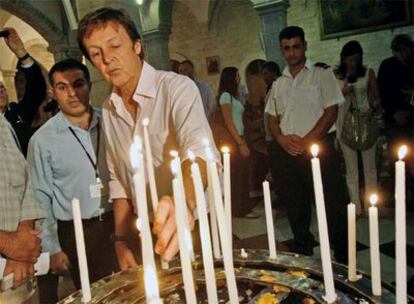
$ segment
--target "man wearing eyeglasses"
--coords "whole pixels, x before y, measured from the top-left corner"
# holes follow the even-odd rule
[[[54,65],[49,72],[49,77],[53,92],[61,111],[36,132],[29,143],[28,156],[30,171],[34,181],[34,189],[41,206],[48,212],[48,217],[43,226],[42,239],[44,251],[49,251],[51,255],[51,271],[56,274],[63,274],[70,270],[76,288],[80,290],[80,281],[74,231],[71,202],[75,198],[79,198],[84,231],[90,281],[93,282],[117,270],[117,260],[113,246],[101,246],[110,243],[109,237],[114,229],[112,207],[109,203],[107,185],[109,176],[105,158],[104,138],[101,128],[101,114],[90,105],[90,93],[91,85],[89,73],[87,67],[74,59],[67,59]],[[42,287],[40,291],[42,297]]]

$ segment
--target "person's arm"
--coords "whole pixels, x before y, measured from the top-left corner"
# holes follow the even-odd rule
[[[62,251],[60,245],[57,232],[57,221],[52,210],[53,186],[53,173],[51,165],[51,158],[45,144],[41,141],[39,137],[35,135],[29,142],[27,159],[29,172],[29,176],[33,181],[33,187],[35,195],[42,209],[46,212],[47,216],[42,225],[42,232],[41,236],[42,240],[43,250],[50,253],[52,255]]]
[[[46,82],[39,66],[30,56],[26,56],[28,53],[24,46],[24,45],[17,33],[13,28],[4,28],[9,31],[9,36],[4,39],[10,49],[19,59],[26,57],[25,59],[19,60],[21,65],[21,69],[25,75],[25,92],[23,98],[18,102],[19,114],[24,121],[29,123],[33,120],[38,108],[45,98],[46,96]]]
[[[198,89],[193,82],[177,77],[170,87],[172,98],[171,102],[173,122],[180,154],[182,157],[182,168],[185,191],[188,217],[191,230],[194,226],[194,220],[192,214],[196,205],[195,201],[190,169],[191,162],[187,158],[187,153],[190,149],[197,158],[205,187],[207,183],[205,159],[205,148],[202,141],[203,138],[207,138],[210,142],[215,160],[219,161],[219,155],[216,150],[210,129],[202,106],[201,99]],[[178,253],[178,242],[175,217],[175,204],[172,195],[162,197],[159,202],[155,216],[153,228],[153,232],[157,235],[157,242],[155,246],[155,250],[164,260],[168,261]]]
[[[304,143],[304,147],[305,149],[309,148],[309,144],[324,137],[328,132],[337,119],[337,111],[338,107],[336,104],[325,109],[323,114],[316,124],[303,138]]]
[[[131,233],[130,226],[134,209],[131,201],[124,186],[120,182],[118,170],[115,160],[116,158],[108,140],[108,134],[105,132],[106,140],[105,150],[106,152],[106,159],[110,178],[109,183],[110,198],[113,204],[114,218],[114,245],[120,269],[123,270],[133,267],[137,265],[133,254],[128,245],[128,237]],[[103,127],[105,131],[105,119],[104,121]]]
[[[368,69],[368,94],[370,102],[370,106],[376,109],[380,106],[379,90],[376,78],[375,73],[372,69]]]

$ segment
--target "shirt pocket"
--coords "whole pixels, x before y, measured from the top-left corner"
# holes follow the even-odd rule
[[[297,88],[296,93],[297,101],[298,99],[300,103],[303,103],[307,105],[311,104],[315,105],[319,103],[320,99],[320,92],[318,87],[314,85],[307,85],[299,88]]]

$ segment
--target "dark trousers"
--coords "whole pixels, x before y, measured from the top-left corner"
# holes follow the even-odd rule
[[[116,256],[113,244],[110,239],[110,235],[114,232],[114,221],[112,212],[105,215],[101,221],[98,217],[87,220],[83,220],[83,226],[87,259],[90,283],[94,282],[119,270]],[[81,288],[78,260],[76,246],[76,242],[73,221],[58,221],[58,235],[62,250],[66,253],[70,261],[72,267],[70,270],[74,284],[77,289]]]
[[[238,149],[237,145],[233,145],[231,151],[232,152],[230,160],[231,172],[231,185],[232,207],[232,215],[238,217],[242,217],[249,213],[253,209],[255,205],[254,201],[250,199],[249,194],[249,160],[242,157]]]
[[[300,246],[311,248],[314,242],[314,238],[310,231],[311,213],[311,206],[314,202],[314,194],[310,158],[310,154],[307,150],[302,156],[293,156],[289,154],[277,143],[273,141],[269,148],[270,165],[272,174],[274,179],[275,190],[281,202],[286,205],[288,215],[288,219],[294,236],[295,242]],[[346,207],[349,200],[347,191],[345,181],[340,169],[340,157],[334,146],[335,134],[329,134],[325,139],[320,142],[320,160],[327,218],[330,242],[332,247],[335,251],[335,257],[342,262],[347,260],[347,226]]]

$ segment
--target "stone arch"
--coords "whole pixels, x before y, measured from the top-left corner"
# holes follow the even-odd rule
[[[48,42],[51,47],[56,46],[60,43],[65,35],[59,26],[56,24],[46,15],[33,4],[36,2],[22,1],[0,0],[0,7],[5,10],[23,20],[39,32]],[[48,2],[48,5],[60,5],[60,2]],[[63,15],[61,18],[65,18]],[[58,10],[61,11],[60,7]]]

